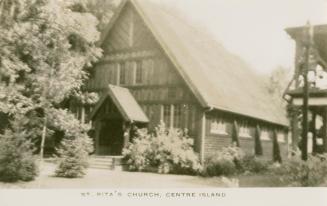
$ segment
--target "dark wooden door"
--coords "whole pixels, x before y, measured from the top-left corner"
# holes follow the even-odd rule
[[[102,124],[100,132],[99,145],[99,149],[98,154],[103,155],[120,155],[122,154],[123,142],[123,138],[122,121],[120,120],[105,120]]]

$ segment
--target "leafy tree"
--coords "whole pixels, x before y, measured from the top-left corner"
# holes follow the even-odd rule
[[[117,6],[123,0],[75,0],[71,7],[74,10],[80,12],[87,12],[91,13],[97,18],[99,22],[98,27],[99,31],[103,31],[104,29],[111,19]]]
[[[0,111],[8,116],[12,122],[20,122],[31,135],[42,139],[40,153],[42,158],[45,137],[51,135],[51,131],[58,129],[65,132],[65,136],[70,138],[85,137],[87,129],[84,125],[78,126],[69,122],[60,120],[68,117],[70,113],[60,108],[63,101],[74,96],[84,96],[81,87],[88,76],[90,66],[101,56],[101,49],[97,47],[96,43],[100,36],[96,26],[98,21],[92,14],[84,12],[82,13],[72,9],[76,1],[52,0],[21,0],[13,1],[9,4],[0,4],[1,31],[0,38]],[[41,122],[42,127],[35,127],[36,122]],[[7,13],[8,8],[13,8],[15,12]]]
[[[290,69],[285,68],[281,66],[280,66],[275,69],[274,69],[266,80],[266,86],[268,90],[268,91],[273,97],[276,101],[282,104],[286,104],[284,100],[282,99],[286,88],[291,78]]]

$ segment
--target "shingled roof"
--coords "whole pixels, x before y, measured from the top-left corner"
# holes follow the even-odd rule
[[[152,1],[146,0],[129,0],[122,3],[121,10],[128,1],[133,5],[144,21],[158,42],[177,69],[191,90],[197,98],[203,107],[212,108],[258,119],[268,122],[284,126],[288,125],[285,111],[283,107],[275,103],[264,87],[262,82],[259,78],[245,62],[235,55],[231,53],[209,35],[197,28],[192,26],[192,23],[186,19],[180,18],[176,11],[165,9]],[[106,37],[113,23],[111,23],[108,27],[104,34]]]
[[[111,98],[111,99],[115,105],[125,121],[131,122],[135,122],[148,123],[149,121],[147,117],[128,89],[121,87],[112,85],[108,85],[108,88],[106,92],[99,101],[96,105],[90,116],[91,119],[94,119],[98,112],[101,107],[107,98]]]

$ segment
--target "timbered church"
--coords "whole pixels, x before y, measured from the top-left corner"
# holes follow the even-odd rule
[[[177,11],[167,8],[148,0],[123,0],[104,32],[100,43],[104,51],[104,55],[101,61],[95,66],[94,71],[86,85],[87,91],[98,92],[101,98],[94,108],[90,109],[85,108],[81,105],[80,116],[91,121],[94,129],[95,155],[121,155],[123,147],[131,141],[130,135],[135,127],[153,130],[162,120],[168,128],[176,128],[187,130],[190,137],[194,139],[194,150],[199,153],[202,161],[223,147],[228,146],[235,142],[248,153],[262,155],[266,158],[273,160],[275,155],[287,156],[287,139],[288,123],[284,109],[281,105],[275,104],[272,98],[265,89],[262,82],[245,62],[235,55],[228,51],[208,34],[195,26],[186,18],[179,15]]]

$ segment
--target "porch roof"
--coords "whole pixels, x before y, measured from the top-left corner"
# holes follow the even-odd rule
[[[112,85],[108,85],[108,89],[104,94],[96,105],[94,109],[91,114],[90,118],[93,120],[96,116],[99,110],[107,98],[110,97],[113,102],[121,114],[125,121],[131,122],[135,122],[148,123],[149,121],[148,117],[145,114],[142,109],[137,102],[128,89],[126,88],[121,87]]]

